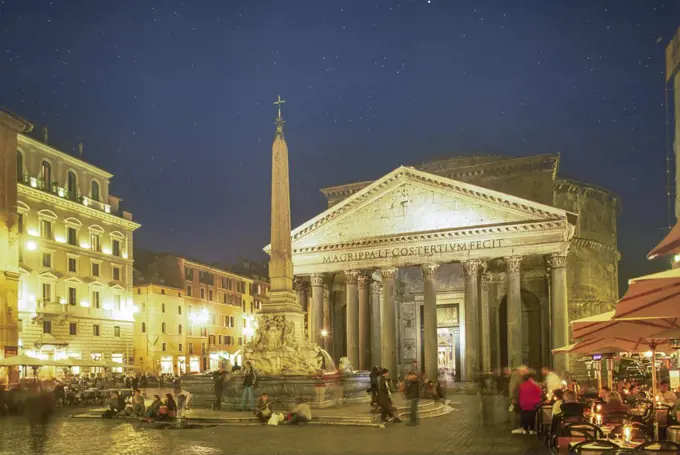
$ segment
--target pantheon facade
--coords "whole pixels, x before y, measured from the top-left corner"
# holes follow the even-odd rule
[[[578,368],[564,356],[551,357],[551,349],[570,343],[569,321],[612,309],[618,297],[618,260],[616,220],[620,210],[620,199],[605,189],[559,177],[559,155],[516,157],[492,156],[455,158],[398,168],[376,180],[329,187],[321,190],[328,200],[327,210],[291,231],[297,294],[308,317],[309,336],[325,347],[336,360],[346,356],[355,368],[366,369],[378,364],[401,376],[408,370],[424,371],[432,380],[444,371],[466,381],[473,381],[478,373],[523,364],[536,368],[549,364],[559,371]]]

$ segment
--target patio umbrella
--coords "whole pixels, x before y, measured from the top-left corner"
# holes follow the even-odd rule
[[[680,253],[680,222],[678,222],[658,245],[648,253],[647,258],[650,259],[660,256]]]
[[[635,352],[640,346],[639,340],[633,340],[625,338],[596,338],[585,340],[553,350],[552,353],[577,353],[586,355],[603,354],[609,354],[627,352]],[[613,387],[613,364],[608,358],[607,371],[607,384],[610,389]],[[596,371],[598,383],[598,389],[601,388],[601,368]],[[660,340],[661,349],[668,346],[666,340]],[[601,359],[599,361],[601,366]]]
[[[628,289],[623,297],[617,304],[614,319],[652,318],[671,318],[680,317],[680,269],[672,269],[667,271],[635,278],[630,280]]]
[[[4,367],[15,366],[28,366],[32,367],[53,366],[64,366],[61,360],[56,360],[40,359],[32,357],[23,354],[16,356],[8,357],[0,360],[0,366],[6,366]]]
[[[620,347],[630,352],[637,352],[651,350],[654,359],[657,349],[662,348],[666,349],[670,340],[656,335],[667,330],[680,328],[680,318],[652,319],[626,319],[622,320],[612,319],[614,311],[578,320],[572,322],[573,337],[583,341],[606,338],[615,342],[615,346]],[[653,395],[656,396],[656,369],[653,364],[652,371],[652,387]]]

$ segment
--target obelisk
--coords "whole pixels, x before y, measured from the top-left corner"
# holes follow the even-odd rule
[[[304,336],[304,315],[293,287],[293,274],[291,231],[288,149],[284,136],[284,126],[285,122],[281,114],[281,105],[286,102],[279,97],[274,104],[278,107],[278,114],[275,122],[276,130],[272,148],[271,224],[271,236],[269,269],[270,287],[269,303],[263,304],[261,313],[275,313],[293,321],[295,325],[295,336],[297,340],[302,340]]]

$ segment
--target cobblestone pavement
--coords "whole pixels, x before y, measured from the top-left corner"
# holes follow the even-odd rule
[[[155,454],[266,454],[270,455],[307,454],[349,454],[372,453],[407,454],[469,453],[488,454],[527,453],[548,454],[547,450],[532,436],[516,436],[509,433],[510,427],[504,422],[506,414],[502,400],[496,397],[484,397],[465,395],[449,396],[455,411],[443,417],[422,420],[419,426],[411,427],[400,424],[392,424],[383,429],[345,426],[302,426],[298,427],[248,426],[222,426],[197,429],[175,430],[160,430],[148,428],[145,424],[102,419],[86,420],[70,419],[66,416],[56,416],[47,426],[31,428],[23,417],[0,418],[0,455],[11,454]]]

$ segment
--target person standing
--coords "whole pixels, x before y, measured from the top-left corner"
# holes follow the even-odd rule
[[[547,367],[543,367],[541,372],[543,377],[546,392],[548,397],[552,397],[555,390],[562,389],[562,383],[560,377],[553,371],[552,371]]]
[[[378,403],[381,408],[381,421],[386,421],[388,416],[392,417],[392,421],[396,423],[402,423],[398,416],[397,410],[394,406],[390,397],[392,392],[390,386],[391,381],[388,376],[389,370],[384,368],[379,379]]]
[[[217,410],[221,409],[221,401],[224,389],[225,383],[225,379],[226,375],[224,370],[220,368],[220,370],[213,373],[213,384],[216,401],[214,405],[213,404],[213,409]]]
[[[535,429],[536,407],[541,401],[542,392],[541,387],[535,382],[535,373],[529,373],[527,376],[525,381],[519,386],[519,404],[521,412],[521,424],[525,434],[535,434]]]
[[[517,424],[517,417],[520,413],[519,400],[519,388],[524,380],[524,376],[529,372],[528,367],[524,365],[519,365],[512,373],[510,377],[508,390],[509,398],[511,404],[508,409],[510,416],[511,422],[516,428],[512,430],[512,434],[520,434],[524,433],[524,429]]]
[[[239,407],[237,408],[240,410],[246,410],[246,400],[248,400],[249,406],[249,410],[254,410],[255,408],[253,387],[255,387],[257,378],[254,370],[250,361],[245,361],[245,367],[243,371],[243,383],[244,389],[242,399]]]
[[[413,426],[418,425],[418,406],[420,390],[419,380],[417,376],[413,371],[407,374],[406,380],[405,391],[406,398],[410,400],[410,414],[409,421],[406,425]]]

